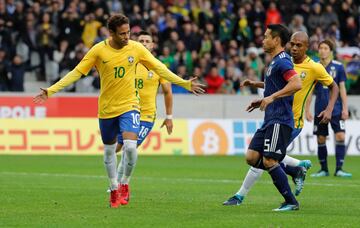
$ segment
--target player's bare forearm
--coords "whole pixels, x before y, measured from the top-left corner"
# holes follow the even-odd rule
[[[302,87],[302,83],[300,78],[297,74],[290,79],[289,80],[286,86],[282,89],[271,95],[272,99],[275,100],[284,97],[290,96],[294,94],[295,92],[299,91]]]
[[[348,117],[348,113],[347,98],[347,94],[345,84],[345,82],[340,82],[339,91],[340,89],[340,95],[342,103],[342,109],[344,114],[341,115],[343,115],[342,117],[343,119],[347,119]]]
[[[166,111],[166,115],[172,115],[173,103],[173,97],[172,93],[171,84],[169,83],[164,83],[166,84],[162,84],[162,89],[164,94],[164,98]]]
[[[260,88],[264,88],[265,87],[264,84],[265,86],[264,82],[256,81],[255,81],[253,85],[253,87]]]
[[[242,82],[241,81],[240,87],[248,86],[253,87],[260,88],[264,88],[265,86],[264,87],[264,82],[259,81],[255,81],[247,79],[245,80]]]
[[[305,110],[306,118],[308,121],[312,121],[313,119],[313,117],[310,110],[312,100],[313,92],[310,92],[308,95],[307,99],[306,97]]]
[[[330,89],[330,97],[328,105],[326,109],[328,109],[331,113],[333,109],[335,104],[338,97],[339,92],[339,88],[335,82],[331,82],[333,83],[328,86]]]

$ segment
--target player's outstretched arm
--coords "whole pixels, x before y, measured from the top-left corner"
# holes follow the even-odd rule
[[[48,98],[48,96],[47,89],[41,88],[40,89],[41,91],[33,98],[33,102],[37,104],[41,104],[45,103]]]
[[[57,92],[68,86],[81,78],[82,74],[78,70],[74,69],[66,75],[59,81],[50,87],[45,89],[43,88],[42,87],[40,93],[36,95],[33,99],[33,102],[38,104],[42,104],[43,103],[51,96]]]
[[[191,83],[191,92],[196,95],[204,94],[205,92],[205,90],[203,88],[207,87],[205,85],[197,82],[196,81],[198,77],[194,77],[189,80]]]
[[[259,81],[255,81],[248,79],[245,80],[240,83],[240,87],[244,87],[247,86],[259,88],[264,88],[264,82]]]
[[[270,104],[277,99],[288,96],[290,96],[302,88],[302,83],[300,78],[299,75],[296,74],[289,79],[288,82],[284,88],[269,96],[264,98],[261,103],[260,107],[259,107],[261,111],[264,111],[269,104]]]
[[[164,95],[165,104],[166,112],[166,117],[161,126],[161,128],[165,126],[169,135],[172,133],[173,128],[172,113],[173,103],[173,99],[171,85],[170,83],[164,83],[166,84],[161,84]]]
[[[139,44],[136,48],[137,51],[139,55],[139,62],[156,73],[162,78],[170,82],[178,85],[195,94],[195,95],[202,94],[206,91],[204,89],[205,85],[196,82],[196,77],[192,79],[188,80],[185,80],[178,76],[172,72],[162,63],[151,54],[143,45]]]
[[[339,89],[336,83],[334,81],[328,86],[330,89],[330,97],[329,102],[325,110],[324,110],[317,116],[320,118],[321,118],[320,124],[326,124],[331,120],[332,114],[333,109],[339,93]]]

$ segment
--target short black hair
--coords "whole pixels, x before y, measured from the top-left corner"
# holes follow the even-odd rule
[[[109,30],[113,32],[116,32],[116,28],[123,25],[124,24],[129,24],[129,18],[122,14],[117,14],[112,16],[108,19],[108,21],[107,25]]]
[[[289,42],[291,34],[290,33],[289,29],[285,26],[281,24],[269,24],[271,25],[267,25],[267,28],[271,30],[271,35],[274,39],[274,37],[279,37],[281,41],[281,46],[284,47]]]
[[[325,44],[328,45],[331,51],[334,51],[335,46],[334,42],[330,41],[332,40],[326,39],[322,41],[321,41],[318,46],[319,48],[321,44]]]
[[[136,36],[146,35],[150,36],[152,35],[148,32],[144,30],[142,30],[136,34],[138,35]]]

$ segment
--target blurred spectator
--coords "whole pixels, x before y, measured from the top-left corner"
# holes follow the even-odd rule
[[[175,94],[188,94],[189,92],[185,89],[184,88],[174,84],[172,84],[172,93]],[[177,75],[182,78],[187,79],[186,74],[187,76],[186,71],[186,66],[184,65],[179,65],[178,68]]]
[[[131,39],[136,39],[136,33],[142,29],[152,33],[154,41],[154,54],[174,72],[179,72],[184,76],[200,74],[201,80],[206,81],[204,75],[209,73],[213,64],[217,65],[217,73],[224,81],[220,89],[215,92],[226,93],[249,94],[251,91],[239,87],[241,81],[255,75],[258,80],[262,80],[266,64],[270,63],[268,57],[261,52],[266,25],[272,23],[283,23],[289,26],[291,32],[300,31],[308,32],[311,41],[308,55],[316,60],[318,42],[326,38],[332,39],[337,44],[337,53],[343,49],[352,50],[358,49],[360,41],[359,27],[360,23],[359,10],[359,1],[347,0],[342,1],[334,0],[321,1],[307,0],[300,1],[224,0],[190,0],[162,1],[158,0],[130,1],[111,0],[107,1],[95,0],[77,0],[73,1],[57,0],[25,1],[15,0],[0,0],[0,49],[5,51],[6,55],[2,63],[1,84],[4,89],[11,90],[9,83],[2,83],[12,75],[7,71],[13,64],[14,57],[19,56],[25,70],[31,70],[38,80],[45,80],[50,83],[57,80],[69,70],[77,64],[84,51],[107,38],[109,34],[106,27],[106,21],[111,13],[123,13],[130,18],[131,30]],[[70,89],[70,91],[95,91],[98,86],[96,72],[91,70],[90,75],[94,76],[82,80],[82,84]],[[338,55],[341,61],[352,61],[352,55]]]
[[[10,78],[10,85],[11,91],[24,91],[24,78],[26,67],[24,63],[22,61],[21,57],[16,55],[13,60],[12,63],[9,68]]]
[[[349,94],[360,94],[360,55],[354,54],[351,61],[346,65],[347,78],[346,85],[349,92]]]
[[[82,36],[81,36],[84,43],[87,48],[91,48],[93,45],[97,36],[98,30],[102,25],[100,22],[95,19],[95,15],[91,13],[90,14],[85,16],[84,19],[84,27],[83,31]]]
[[[281,14],[279,10],[278,10],[275,2],[270,2],[269,8],[267,9],[266,13],[266,17],[265,26],[269,25],[270,24],[278,24],[282,22]]]
[[[298,31],[302,31],[307,33],[307,29],[304,24],[304,21],[303,16],[302,16],[298,14],[296,16],[295,14],[290,25],[289,24],[289,28],[292,34],[293,33]]]
[[[221,91],[222,86],[224,82],[224,78],[219,75],[216,65],[213,65],[210,70],[210,72],[206,75],[205,79],[207,83],[207,85],[206,92],[209,94],[213,94],[220,93]]]
[[[319,28],[323,29],[324,23],[323,17],[321,13],[321,7],[320,3],[315,3],[312,8],[312,10],[309,16],[308,21],[308,26],[310,31],[313,32],[314,32],[316,28],[321,27]]]
[[[0,49],[0,91],[9,91],[10,84],[9,79],[8,73],[9,67],[10,64],[6,58],[6,52],[4,49]]]
[[[264,70],[264,64],[262,60],[259,56],[258,49],[254,47],[251,47],[247,49],[247,54],[245,62],[245,69],[246,69],[250,68],[254,70],[256,77],[259,81],[261,79],[263,68]]]

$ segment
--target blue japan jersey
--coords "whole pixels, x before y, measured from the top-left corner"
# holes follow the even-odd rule
[[[323,110],[325,110],[328,104],[330,97],[329,88],[318,83],[315,87],[315,92],[314,92],[316,96],[315,105],[315,114],[316,116],[320,114]],[[327,65],[326,70],[333,78],[335,82],[339,86],[340,82],[346,81],[346,75],[345,70],[342,64],[343,63],[338,62],[338,61],[333,60]],[[337,116],[341,115],[342,111],[342,104],[341,97],[339,96],[335,104],[332,114],[332,116]]]
[[[288,79],[292,77],[295,73],[293,69],[294,67],[290,57],[286,52],[281,52],[275,56],[269,66],[265,76],[265,84],[264,97],[267,97],[278,91],[282,89],[286,86]],[[277,123],[286,125],[292,128],[294,128],[293,112],[292,111],[293,96],[289,96],[287,97],[279,98],[269,105],[267,107],[265,111],[265,117],[263,127],[266,127],[273,124]]]

